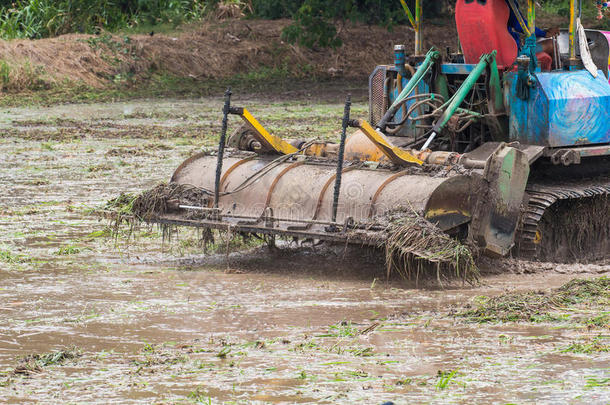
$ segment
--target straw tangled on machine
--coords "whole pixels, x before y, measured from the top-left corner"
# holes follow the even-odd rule
[[[167,212],[169,202],[173,200],[177,200],[182,204],[186,204],[204,207],[207,207],[211,195],[207,191],[195,186],[175,183],[161,183],[152,189],[144,192],[137,196],[133,203],[132,211],[135,216],[144,221],[149,221],[154,218]]]
[[[468,282],[476,282],[479,272],[475,262],[475,251],[465,244],[443,232],[440,228],[412,210],[402,208],[375,220],[375,227],[382,226],[375,237],[379,246],[385,249],[388,276],[395,271],[405,279],[417,281],[434,277],[439,281],[461,279]],[[173,183],[167,184],[163,183],[126,201],[128,208],[119,211],[128,215],[115,217],[115,229],[123,220],[132,224],[142,222],[154,222],[156,218],[171,211],[171,205],[177,203],[201,207],[208,207],[212,197],[209,191],[194,186]]]
[[[435,225],[411,210],[396,212],[391,215],[386,232],[388,237],[383,244],[386,250],[386,260],[388,277],[392,271],[396,271],[404,278],[417,281],[421,278],[427,278],[434,274],[439,282],[444,278],[460,278],[465,281],[474,282],[478,279],[479,272],[475,262],[474,254],[471,248],[448,235]]]

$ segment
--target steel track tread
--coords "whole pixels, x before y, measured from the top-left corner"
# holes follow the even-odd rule
[[[539,250],[539,245],[536,240],[538,233],[538,226],[547,209],[560,200],[584,198],[588,198],[603,195],[610,195],[610,178],[602,177],[603,178],[590,179],[585,181],[575,182],[532,183],[527,186],[526,191],[529,196],[529,201],[522,218],[518,236],[517,244],[519,251],[519,255],[529,259],[534,259],[538,256]]]

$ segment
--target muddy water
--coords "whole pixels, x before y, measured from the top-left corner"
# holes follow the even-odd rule
[[[610,267],[602,264],[579,267],[509,263],[503,266],[516,273],[487,275],[477,287],[457,285],[416,289],[399,281],[386,283],[379,257],[341,248],[310,247],[271,252],[264,248],[229,254],[203,254],[194,234],[182,231],[171,244],[162,244],[158,229],[140,228],[130,244],[109,238],[105,222],[89,210],[125,191],[144,190],[167,178],[182,160],[205,144],[212,144],[218,124],[218,99],[180,101],[147,101],[99,105],[75,105],[5,111],[0,127],[4,134],[0,142],[0,363],[0,402],[166,403],[380,403],[384,401],[450,403],[608,403],[609,353],[577,354],[563,350],[572,343],[608,333],[608,329],[584,326],[569,322],[529,324],[472,324],[450,315],[480,295],[496,295],[508,290],[548,289],[563,284],[579,272],[583,278],[609,274]],[[294,102],[276,101],[267,110],[259,109],[261,121],[275,123],[287,118],[289,124],[275,132],[283,134],[323,134],[337,125],[327,117],[341,117],[341,102],[312,107],[309,99]],[[24,356],[74,348],[76,358],[45,366],[29,375],[12,373]],[[445,383],[438,373],[456,371]],[[367,107],[360,102],[354,110],[363,114]],[[264,104],[264,100],[247,99],[249,103]]]

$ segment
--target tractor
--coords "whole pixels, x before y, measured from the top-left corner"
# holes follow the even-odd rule
[[[581,3],[571,0],[569,28],[550,38],[552,52],[543,52],[535,34],[536,25],[535,0],[529,0],[523,17],[515,0],[458,0],[454,9],[459,42],[457,51],[424,50],[422,0],[416,0],[414,12],[401,0],[415,34],[414,54],[408,55],[404,45],[394,45],[394,63],[377,66],[369,77],[369,117],[350,116],[350,99],[346,103],[339,143],[314,140],[282,139],[270,133],[246,108],[232,106],[230,91],[225,94],[223,129],[216,153],[202,152],[189,158],[176,169],[168,185],[172,187],[160,208],[145,218],[154,223],[231,231],[237,233],[375,246],[382,246],[388,237],[388,224],[398,217],[415,215],[437,230],[492,257],[520,257],[537,261],[578,262],[610,259],[610,88],[609,79],[610,33],[584,29],[579,18]],[[517,43],[506,29],[511,10],[523,32],[523,44]],[[227,120],[237,114],[245,125],[227,137]]]

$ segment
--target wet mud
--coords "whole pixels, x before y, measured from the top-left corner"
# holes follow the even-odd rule
[[[84,403],[379,403],[605,403],[608,399],[610,376],[607,299],[591,305],[577,304],[552,309],[553,317],[529,322],[477,322],[456,315],[487,297],[556,288],[575,278],[597,278],[610,275],[609,263],[561,265],[508,260],[483,262],[480,284],[472,285],[460,283],[412,285],[397,278],[386,282],[383,255],[338,246],[284,245],[274,251],[259,245],[237,246],[228,251],[201,248],[198,233],[182,229],[164,243],[157,227],[136,228],[127,244],[127,228],[115,241],[107,220],[94,213],[97,208],[123,192],[137,193],[169,179],[173,170],[189,155],[214,143],[219,129],[221,99],[179,100],[59,106],[4,111],[0,127],[0,310],[0,402]],[[279,135],[320,136],[335,133],[341,125],[342,97],[316,104],[306,97],[292,101],[249,98],[242,100]],[[354,106],[357,114],[367,114],[364,101]]]

